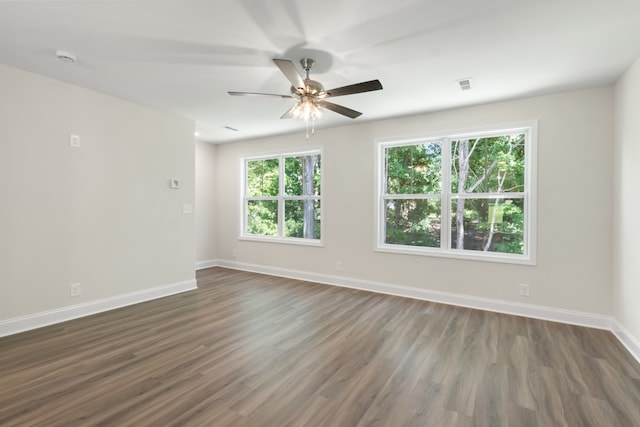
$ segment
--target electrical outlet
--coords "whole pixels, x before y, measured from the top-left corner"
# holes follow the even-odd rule
[[[520,295],[525,297],[529,297],[530,295],[530,285],[528,284],[520,284]]]
[[[343,271],[343,262],[341,261],[337,261],[336,264],[336,270],[339,271]]]
[[[79,283],[75,283],[70,285],[70,296],[73,297],[77,297],[81,295],[81,284]]]

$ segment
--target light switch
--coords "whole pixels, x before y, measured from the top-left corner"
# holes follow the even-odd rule
[[[193,212],[193,206],[190,204],[183,204],[182,210],[183,212],[183,214],[192,214]]]
[[[71,134],[69,140],[71,148],[72,147],[78,148],[81,146],[80,141],[80,137],[77,135]]]

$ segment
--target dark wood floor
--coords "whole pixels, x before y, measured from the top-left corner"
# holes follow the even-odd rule
[[[219,268],[198,272],[198,290],[0,339],[0,425],[91,426],[569,426],[640,426],[640,367],[610,332],[487,312]]]

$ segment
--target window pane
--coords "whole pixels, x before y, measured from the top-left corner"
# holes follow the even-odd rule
[[[509,135],[452,141],[451,148],[451,191],[455,193],[524,192],[525,158],[525,133]]]
[[[464,199],[452,200],[452,223],[451,248],[458,249],[517,254],[524,254],[524,199],[516,198],[514,199]]]
[[[247,161],[247,197],[260,197],[277,196],[279,191],[279,163],[278,159],[266,159],[262,160]]]
[[[320,194],[320,154],[309,155],[296,157],[287,157],[285,160],[285,194],[296,196],[302,195],[309,196]]]
[[[321,229],[320,224],[320,200],[287,200],[285,203],[285,237],[292,237],[312,239],[320,239],[320,233]]]
[[[426,144],[392,147],[387,147],[385,151],[385,160],[387,194],[441,194],[441,145],[438,141]]]
[[[262,200],[260,201],[248,201],[247,232],[249,234],[267,236],[276,236],[278,232],[278,202],[275,200]]]
[[[440,247],[440,230],[441,226],[440,209],[441,203],[440,199],[421,199],[417,200],[399,199],[386,201],[386,230],[385,243],[392,244],[432,247]]]

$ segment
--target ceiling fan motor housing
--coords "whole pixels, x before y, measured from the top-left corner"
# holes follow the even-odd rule
[[[325,93],[324,87],[320,82],[306,78],[304,81],[305,85],[303,93],[297,88],[291,85],[291,92],[293,96],[299,97],[304,95],[311,96],[316,96]]]
[[[306,73],[304,80],[305,88],[299,88],[295,87],[295,85],[290,88],[292,95],[298,98],[305,97],[315,97],[324,94],[325,92],[323,85],[319,82],[309,78],[309,74],[310,70],[314,67],[315,63],[313,59],[308,58],[304,58],[299,61],[302,67]]]

